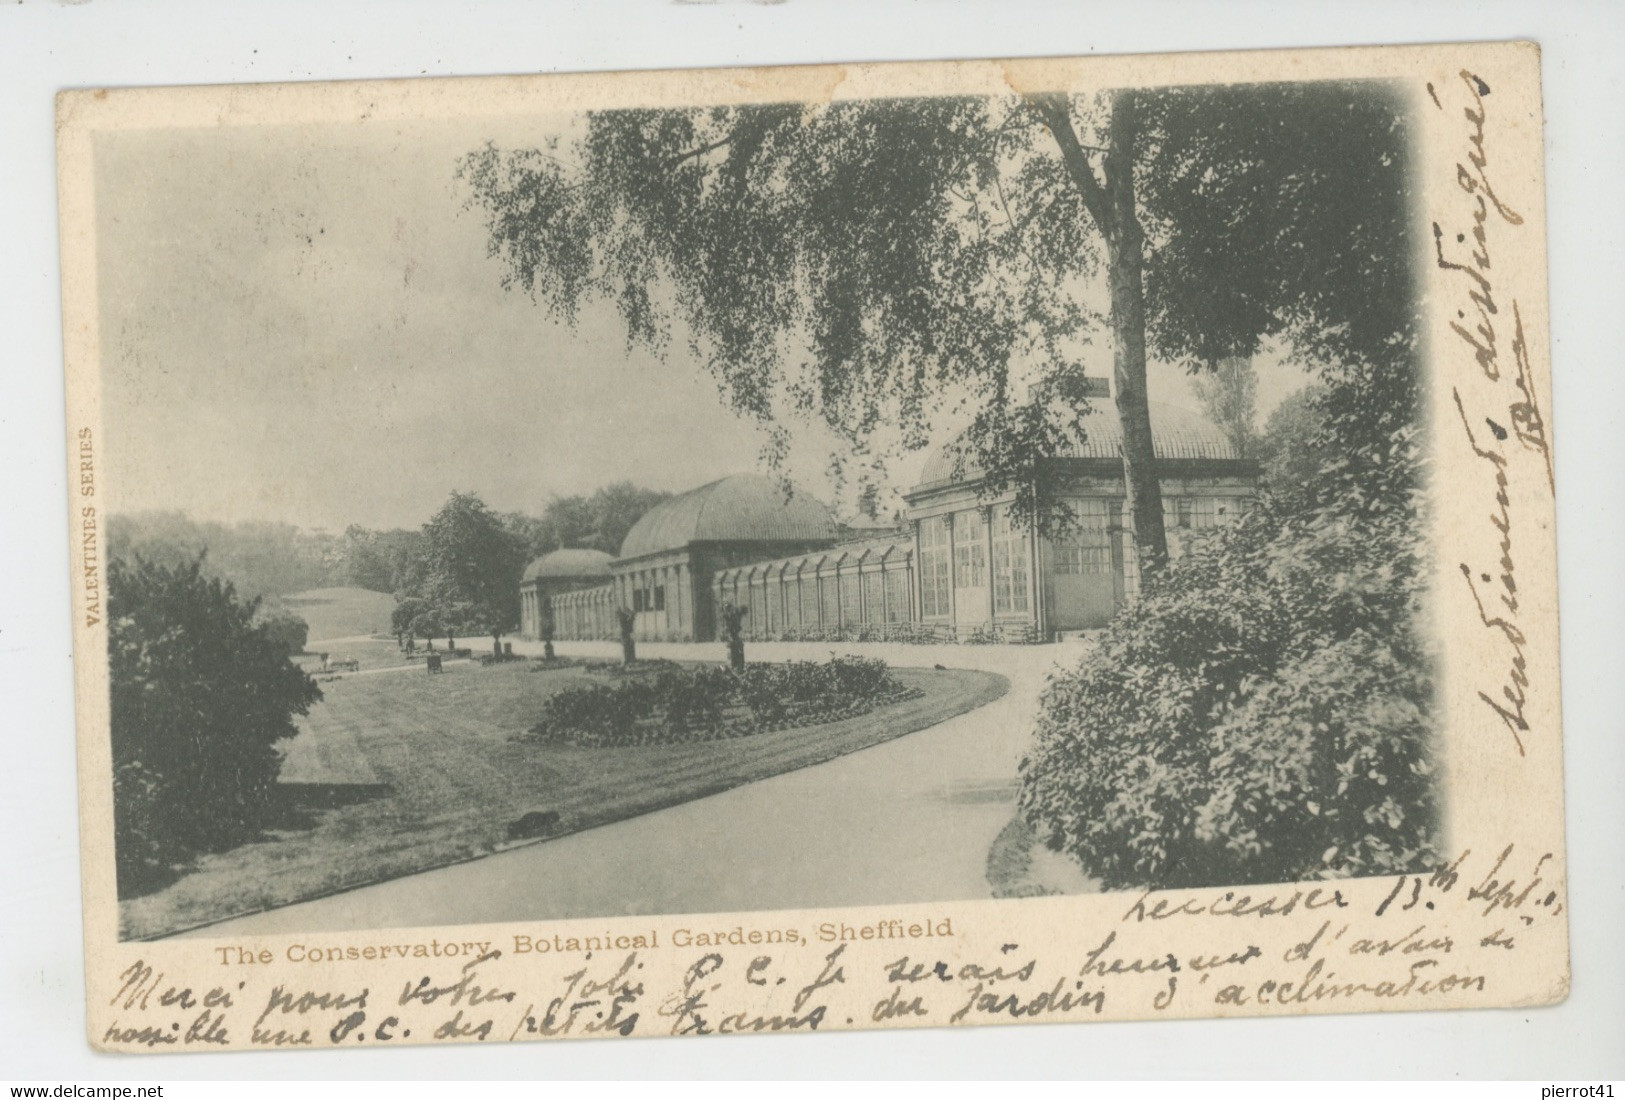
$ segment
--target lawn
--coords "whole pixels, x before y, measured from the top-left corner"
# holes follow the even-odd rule
[[[332,662],[354,659],[359,662],[362,671],[371,671],[384,668],[399,669],[409,665],[421,673],[424,669],[425,644],[420,640],[417,644],[417,659],[410,662],[392,638],[368,638],[358,637],[341,640],[318,641],[313,640],[307,644],[307,652],[293,659],[313,675],[320,675],[319,653],[326,652]],[[476,656],[490,654],[490,638],[476,638],[470,640],[458,639],[459,648],[471,648]],[[444,639],[438,639],[435,652],[445,653]]]
[[[329,639],[388,633],[395,601],[391,595],[353,587],[334,587],[306,591],[281,597],[275,601],[280,607],[303,618],[310,627],[309,638],[312,643]]]
[[[539,701],[562,687],[602,681],[602,676],[574,667],[541,671],[534,661],[502,665],[452,664],[438,677],[413,670],[346,676],[322,684],[325,696],[285,748],[279,828],[254,843],[202,859],[168,888],[121,904],[121,932],[126,940],[155,937],[477,857],[512,846],[508,826],[528,812],[556,812],[559,835],[602,825],[840,756],[931,726],[1004,695],[1009,683],[997,674],[959,670],[892,670],[898,680],[924,694],[842,721],[722,741],[613,749],[519,743],[513,737],[533,724]]]
[[[390,619],[395,604],[393,596],[353,587],[335,587],[309,590],[276,599],[276,608],[302,617],[310,628],[305,653],[295,657],[296,662],[314,674],[319,670],[318,654],[325,651],[333,661],[356,659],[364,670],[402,666],[408,663],[390,632]],[[491,652],[491,637],[475,635],[456,639],[459,647],[472,649],[477,656]],[[433,639],[437,652],[446,649],[445,637]],[[419,655],[426,649],[426,639],[415,639]],[[421,655],[415,667],[423,668]]]

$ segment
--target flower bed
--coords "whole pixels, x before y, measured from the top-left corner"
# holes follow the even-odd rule
[[[524,737],[539,742],[563,742],[590,747],[613,747],[705,741],[739,737],[788,727],[814,725],[862,714],[883,705],[919,695],[896,680],[882,660],[837,656],[829,661],[750,665],[740,673],[725,667],[658,667],[640,676],[627,675],[617,684],[589,685],[557,692],[544,702],[541,719]]]

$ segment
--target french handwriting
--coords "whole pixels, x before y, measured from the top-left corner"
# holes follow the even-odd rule
[[[1490,1003],[1507,958],[1543,949],[1560,930],[1563,907],[1560,865],[1549,851],[1505,845],[1478,853],[1466,848],[1432,871],[1294,887],[1197,889],[1144,893],[1046,943],[1022,942],[953,917],[953,936],[893,935],[897,921],[870,921],[871,937],[820,943],[815,924],[771,946],[751,944],[679,949],[665,930],[638,935],[660,947],[574,953],[535,949],[522,953],[493,949],[425,962],[412,951],[391,951],[391,958],[351,959],[345,947],[259,940],[230,947],[163,945],[117,970],[97,1026],[103,1045],[122,1050],[315,1048],[382,1044],[811,1031],[862,1026],[959,1026],[990,1022],[1345,1010],[1397,1002]],[[171,980],[182,973],[232,976],[219,983]],[[310,962],[287,965],[291,953]]]
[[[1526,755],[1531,682],[1528,638],[1519,620],[1520,606],[1512,482],[1516,455],[1537,454],[1549,491],[1554,485],[1547,427],[1532,377],[1533,366],[1519,302],[1495,285],[1501,234],[1519,232],[1524,216],[1501,198],[1493,177],[1491,87],[1480,75],[1464,69],[1447,89],[1427,85],[1435,106],[1449,114],[1446,98],[1460,99],[1463,150],[1454,167],[1456,192],[1467,200],[1458,210],[1432,222],[1435,264],[1460,296],[1449,326],[1472,368],[1465,372],[1451,370],[1448,348],[1444,365],[1459,379],[1450,387],[1467,445],[1485,478],[1488,560],[1476,567],[1465,560],[1458,564],[1483,629],[1492,633],[1507,656],[1497,683],[1477,689],[1477,696],[1510,734],[1519,755]],[[1511,309],[1510,349],[1504,347],[1503,304]],[[1504,379],[1507,349],[1511,352],[1512,373],[1509,384]],[[1512,439],[1518,444],[1509,452],[1503,445]]]

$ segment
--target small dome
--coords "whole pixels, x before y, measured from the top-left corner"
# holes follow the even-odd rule
[[[620,559],[628,559],[685,547],[695,542],[752,541],[793,542],[835,541],[837,527],[826,505],[798,489],[788,497],[777,482],[757,474],[740,474],[716,481],[660,503],[639,519],[622,542]]]
[[[606,578],[610,576],[609,563],[613,560],[610,554],[594,549],[572,549],[566,548],[551,552],[531,562],[524,571],[522,582],[540,579],[559,579]]]
[[[1235,461],[1239,457],[1229,439],[1213,424],[1196,412],[1182,407],[1153,401],[1149,403],[1155,457],[1159,459]],[[1122,431],[1115,408],[1109,401],[1097,401],[1083,422],[1084,442],[1069,446],[1055,458],[1116,460],[1121,458]],[[930,457],[923,468],[919,487],[973,480],[980,476],[980,470],[971,455],[965,453],[963,467],[956,475],[955,466],[961,455],[962,441],[955,440]]]

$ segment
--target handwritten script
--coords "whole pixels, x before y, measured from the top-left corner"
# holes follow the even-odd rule
[[[1499,165],[1492,142],[1492,87],[1476,73],[1463,69],[1447,87],[1426,86],[1434,105],[1447,116],[1459,112],[1461,153],[1454,166],[1456,206],[1432,224],[1435,263],[1458,298],[1448,327],[1455,339],[1441,356],[1441,367],[1451,379],[1450,392],[1465,442],[1482,474],[1485,532],[1472,561],[1461,561],[1458,567],[1483,629],[1491,633],[1503,654],[1493,682],[1477,689],[1477,696],[1511,736],[1520,756],[1526,752],[1525,734],[1530,732],[1528,700],[1532,688],[1527,633],[1521,618],[1519,558],[1523,536],[1512,486],[1521,466],[1531,458],[1539,463],[1548,493],[1554,484],[1546,425],[1532,377],[1530,351],[1518,300],[1503,295],[1498,282],[1501,241],[1524,230],[1525,217],[1504,199],[1496,175]]]
[[[1481,856],[1467,850],[1435,873],[1307,886],[1123,895],[1121,909],[1045,948],[1010,937],[1000,914],[884,918],[859,926],[834,925],[834,943],[814,925],[769,947],[752,943],[748,926],[717,934],[714,947],[677,947],[659,928],[642,934],[646,946],[616,950],[617,933],[560,933],[558,944],[578,943],[578,950],[534,951],[535,934],[506,938],[531,941],[528,951],[492,939],[422,943],[457,949],[425,964],[405,938],[390,952],[363,959],[343,938],[262,939],[232,946],[185,941],[125,946],[113,997],[95,1013],[95,1037],[114,1050],[323,1048],[383,1044],[821,1031],[874,1025],[945,1026],[1029,1020],[1081,1020],[1493,1003],[1506,962],[1561,929],[1562,885],[1551,877],[1552,856],[1511,846]]]

